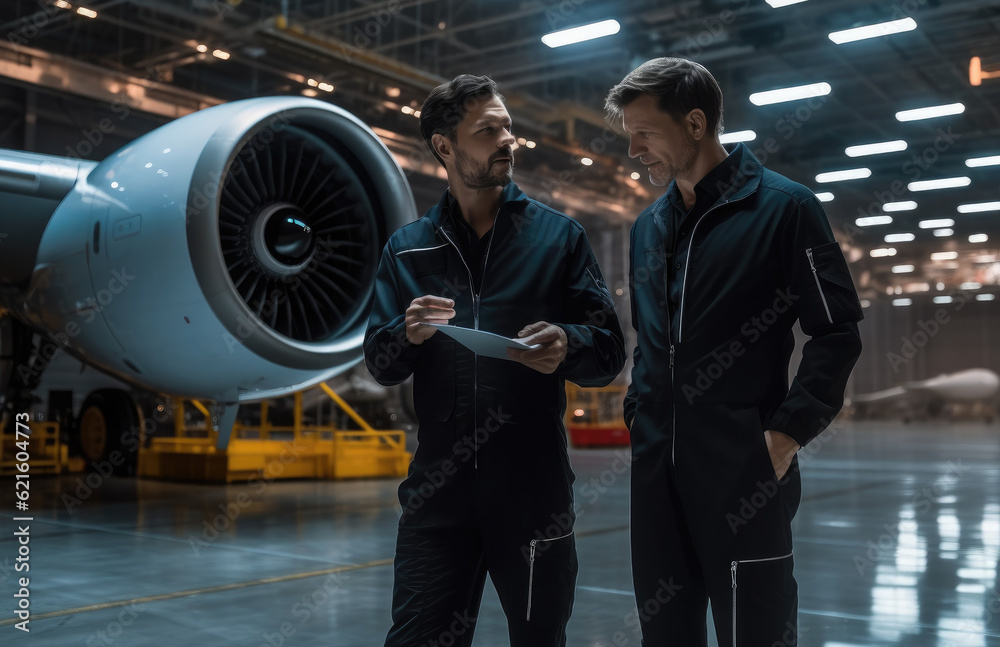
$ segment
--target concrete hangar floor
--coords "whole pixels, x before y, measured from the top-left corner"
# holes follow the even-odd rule
[[[395,480],[275,482],[262,491],[245,483],[225,486],[111,478],[74,506],[62,497],[75,491],[79,475],[33,478],[30,569],[30,634],[15,629],[16,586],[13,481],[4,479],[0,552],[0,642],[4,645],[231,646],[380,646],[388,628],[396,518]],[[800,645],[807,647],[1000,647],[1000,425],[928,423],[847,422],[830,429],[814,450],[803,455],[804,498],[795,522],[796,575],[800,590]],[[627,467],[622,449],[572,450],[581,513],[577,525],[580,570],[574,615],[569,626],[569,646],[640,645],[630,581]],[[500,604],[489,583],[474,638],[478,647],[508,645]],[[246,505],[237,511],[226,506],[239,499]]]

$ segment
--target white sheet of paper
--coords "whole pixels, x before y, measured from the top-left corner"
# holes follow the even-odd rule
[[[538,344],[528,345],[519,340],[509,338],[489,332],[450,325],[425,323],[424,325],[436,326],[441,332],[451,337],[480,356],[504,359],[509,359],[506,352],[507,348],[526,350],[536,349],[542,345]]]

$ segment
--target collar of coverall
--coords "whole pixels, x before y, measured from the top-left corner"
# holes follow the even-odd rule
[[[512,180],[503,189],[500,200],[500,216],[516,211],[522,210],[528,202],[528,198]],[[436,206],[426,216],[437,228],[446,227],[451,231],[450,225],[446,211],[450,208],[450,204],[454,199],[451,194],[450,190],[446,190]]]
[[[719,196],[710,209],[721,203],[739,200],[757,190],[763,174],[763,165],[744,143],[735,143],[723,145],[725,149],[730,156],[738,151],[740,161],[737,173],[731,186]],[[673,180],[665,192],[658,200],[660,207],[657,211],[661,211],[667,205],[670,195],[677,191],[676,180]]]

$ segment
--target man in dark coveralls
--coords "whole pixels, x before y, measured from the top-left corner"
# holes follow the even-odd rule
[[[801,494],[796,452],[823,431],[842,407],[847,379],[862,349],[857,324],[863,316],[847,265],[818,199],[808,189],[763,167],[744,144],[722,146],[722,90],[704,66],[682,59],[660,58],[641,64],[608,93],[606,108],[630,136],[629,155],[645,165],[652,185],[667,187],[665,194],[639,215],[631,231],[630,258],[631,309],[638,340],[624,414],[632,438],[631,513],[632,571],[645,647],[706,645],[706,610],[709,599],[721,647],[789,647],[797,644],[797,586],[793,577],[791,525]],[[796,375],[789,387],[787,376],[796,320],[808,337]],[[656,613],[642,613],[651,599],[661,602]]]
[[[496,84],[490,78],[463,75],[433,90],[421,109],[420,126],[423,139],[447,171],[449,186],[439,203],[418,220],[397,230],[386,244],[377,274],[375,298],[364,344],[366,364],[376,380],[385,385],[398,384],[413,374],[414,402],[419,423],[418,442],[408,476],[398,489],[402,512],[398,529],[391,629],[384,644],[391,647],[470,645],[487,572],[491,576],[505,612],[512,647],[554,647],[566,645],[565,629],[572,610],[577,567],[574,535],[573,480],[564,425],[565,379],[585,387],[609,384],[624,366],[625,350],[616,311],[581,224],[525,196],[512,181],[514,139],[510,118]],[[428,323],[447,323],[519,338],[539,349],[510,351],[508,360],[477,356]]]

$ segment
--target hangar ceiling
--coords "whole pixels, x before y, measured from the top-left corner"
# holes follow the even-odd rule
[[[66,155],[64,146],[44,151],[32,126],[40,111],[65,125],[68,148],[82,157],[100,158],[99,146],[86,147],[87,136],[105,117],[120,137],[133,137],[168,119],[222,101],[273,94],[306,94],[343,105],[374,127],[413,176],[415,193],[433,195],[442,187],[435,162],[424,152],[413,114],[431,87],[462,72],[489,74],[500,83],[524,146],[517,153],[520,184],[573,215],[627,224],[658,192],[630,175],[642,166],[627,157],[627,138],[602,120],[603,96],[635,65],[655,56],[681,55],[704,63],[718,78],[726,95],[726,131],[754,130],[757,138],[747,143],[768,165],[817,191],[834,194],[827,208],[864,298],[923,299],[964,290],[988,294],[1000,290],[1000,203],[1000,166],[968,166],[967,160],[1000,155],[1000,3],[984,0],[808,0],[785,6],[777,0],[683,0],[674,2],[581,0],[507,2],[412,0],[174,0],[7,0],[0,5],[0,65],[0,146]],[[618,34],[554,50],[539,41],[544,33],[609,18],[622,24]],[[833,31],[910,17],[918,27],[908,32],[838,45],[826,36]],[[753,92],[820,82],[831,85],[828,96],[758,107],[748,99]],[[961,114],[916,121],[898,121],[897,111],[955,102],[965,106]],[[905,151],[851,158],[847,146],[905,140]],[[912,182],[957,177],[970,179],[965,187],[916,192]],[[861,180],[817,183],[817,174],[862,167],[872,174]],[[976,86],[970,80],[971,57],[979,57],[984,79]],[[66,95],[87,96],[93,107],[84,115]],[[902,203],[903,210],[884,212],[885,202]]]

